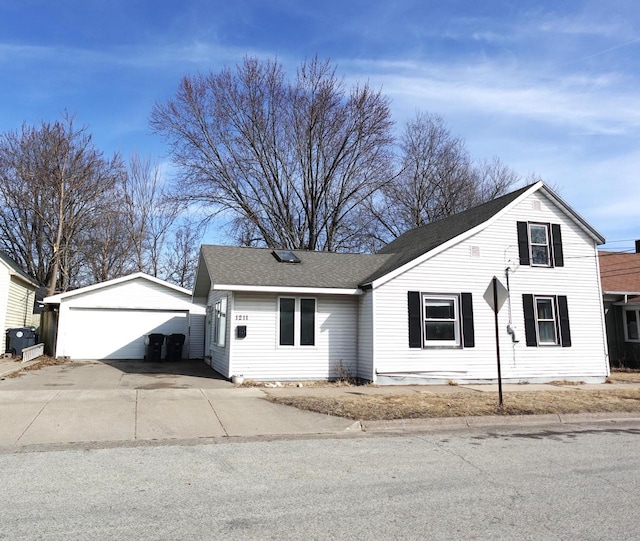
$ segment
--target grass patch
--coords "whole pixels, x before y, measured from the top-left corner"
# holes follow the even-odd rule
[[[612,383],[640,383],[640,370],[628,369],[616,369],[611,371],[609,379]]]
[[[426,392],[408,394],[388,395],[300,396],[268,396],[269,401],[310,411],[362,421],[473,416],[492,415],[511,415],[614,412],[640,412],[640,389],[614,390],[603,391],[570,390],[564,391],[525,391],[509,393],[504,396],[504,408],[497,408],[498,393],[465,392],[441,394]]]

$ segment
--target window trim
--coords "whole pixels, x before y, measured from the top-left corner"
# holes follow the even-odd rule
[[[557,311],[557,300],[555,296],[543,295],[534,295],[534,315],[536,326],[536,341],[539,346],[556,346],[560,345],[559,319]],[[554,335],[554,342],[543,342],[540,337],[540,323],[549,323],[550,321],[553,325]],[[552,319],[542,319],[539,314],[538,309],[538,300],[549,300],[551,303],[551,309]]]
[[[526,343],[527,347],[551,347],[555,346],[568,347],[572,346],[569,312],[567,299],[566,295],[547,295],[522,294],[522,302]],[[553,306],[554,326],[556,339],[556,343],[544,342],[540,341],[539,321],[537,307],[537,299],[551,298]]]
[[[213,338],[210,344],[220,347],[225,347],[226,345],[227,311],[228,301],[226,296],[216,300],[213,306]]]
[[[625,342],[634,343],[640,343],[640,308],[631,308],[625,307],[623,310],[623,320],[624,336]],[[636,316],[636,330],[638,337],[637,339],[629,338],[628,331],[627,313],[634,312]]]
[[[408,348],[413,349],[452,349],[471,348],[475,347],[475,338],[473,304],[473,294],[469,292],[462,292],[458,293],[407,291],[407,300]],[[446,345],[440,345],[424,340],[425,328],[425,320],[423,316],[424,308],[424,297],[430,298],[437,297],[453,297],[457,299],[457,319],[459,342],[456,346],[448,340]]]
[[[422,341],[425,348],[439,347],[461,347],[462,341],[462,328],[460,302],[460,294],[440,294],[422,293],[421,298],[422,317],[421,319],[423,331]],[[428,321],[435,322],[453,322],[454,326],[454,340],[430,340],[427,338],[426,325]],[[428,300],[432,300],[436,301],[440,300],[453,301],[454,314],[454,318],[427,318],[426,304]]]
[[[550,224],[537,222],[528,222],[529,256],[530,266],[537,267],[552,267],[552,246]],[[547,257],[546,263],[534,263],[533,250],[535,246],[542,246],[546,247]],[[546,243],[533,243],[532,227],[537,227],[544,228],[546,240]]]
[[[317,347],[318,328],[318,301],[316,297],[298,296],[290,296],[285,295],[277,297],[276,306],[276,347],[285,349],[298,348],[313,348]],[[293,319],[293,344],[281,344],[281,300],[284,299],[289,299],[294,301]],[[313,343],[309,344],[302,344],[302,301],[309,300],[314,302],[313,321]]]

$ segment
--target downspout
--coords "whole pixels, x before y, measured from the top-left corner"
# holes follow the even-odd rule
[[[27,325],[27,318],[29,306],[30,292],[29,290],[26,290],[25,306],[24,309],[23,326],[26,327]]]
[[[509,272],[514,272],[509,266],[505,268],[506,287],[508,295],[508,317],[507,332],[511,335],[512,341],[512,360],[513,364],[512,367],[515,368],[516,364],[516,346],[520,339],[517,336],[517,330],[513,323],[512,314],[512,304],[510,286]]]

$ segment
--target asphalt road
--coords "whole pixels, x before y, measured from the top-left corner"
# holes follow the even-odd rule
[[[0,539],[232,539],[448,539],[614,540],[638,539],[640,532],[640,426],[629,422],[604,425],[587,425],[551,431],[540,428],[453,432],[388,436],[236,442],[217,444],[198,443],[107,448],[76,447],[0,454],[0,469],[2,473]]]

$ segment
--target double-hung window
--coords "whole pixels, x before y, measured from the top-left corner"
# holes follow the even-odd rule
[[[538,339],[538,344],[543,345],[557,345],[558,341],[556,316],[555,297],[535,297],[535,309],[536,327]]]
[[[630,342],[636,342],[640,341],[640,309],[625,309],[623,313],[624,317],[625,341]]]
[[[460,321],[459,319],[458,296],[445,296],[423,295],[424,341],[424,346],[460,346]]]
[[[526,346],[549,346],[560,345],[564,347],[571,347],[571,339],[567,298],[563,295],[541,295],[523,294],[523,305],[525,328]]]
[[[316,299],[310,298],[281,297],[278,301],[278,344],[281,346],[315,346],[316,323]]]
[[[519,258],[520,265],[543,267],[564,267],[564,261],[562,237],[560,224],[555,224],[536,222],[517,222],[517,231]]]
[[[408,335],[410,348],[453,347],[475,347],[472,293],[426,293],[415,291],[408,291]]]
[[[548,224],[529,224],[530,252],[530,260],[532,266],[550,266],[550,253],[549,232],[549,228]]]

